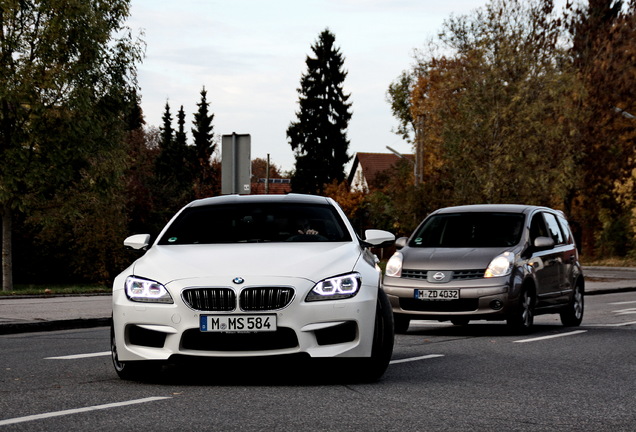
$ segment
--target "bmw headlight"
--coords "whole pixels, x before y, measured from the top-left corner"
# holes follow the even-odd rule
[[[307,302],[315,301],[343,299],[354,297],[358,292],[361,286],[361,276],[357,273],[352,273],[331,278],[325,279],[317,283],[309,293],[306,298]]]
[[[403,262],[403,256],[401,252],[396,252],[392,256],[387,263],[385,270],[385,275],[393,277],[401,277],[401,274]]]
[[[133,276],[129,276],[126,280],[125,285],[125,291],[129,300],[137,302],[164,303],[172,304],[173,300],[166,288],[158,282]]]
[[[503,254],[499,255],[492,260],[489,265],[484,275],[485,278],[497,277],[506,276],[510,274],[512,270],[514,263],[514,254],[510,252],[504,252]]]

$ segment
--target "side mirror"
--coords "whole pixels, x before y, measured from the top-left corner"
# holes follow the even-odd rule
[[[401,237],[397,239],[395,243],[396,249],[400,250],[406,246],[408,241],[408,237]]]
[[[126,238],[124,242],[124,246],[130,248],[137,250],[143,249],[147,248],[150,242],[151,235],[147,234],[137,234]]]
[[[537,237],[534,241],[534,247],[538,249],[547,249],[551,248],[555,246],[555,242],[552,238],[543,236],[539,236],[541,237]]]
[[[387,246],[391,244],[395,241],[395,236],[389,232],[382,230],[370,229],[365,231],[365,238],[364,242],[369,245],[375,247],[382,247]]]

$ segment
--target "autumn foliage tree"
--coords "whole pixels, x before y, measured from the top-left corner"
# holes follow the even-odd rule
[[[571,51],[572,62],[583,88],[575,100],[580,104],[581,120],[577,125],[580,132],[577,137],[581,156],[580,170],[583,174],[579,189],[575,195],[574,209],[587,229],[583,233],[586,247],[610,255],[624,255],[633,244],[632,214],[634,193],[633,186],[635,163],[636,113],[636,2],[632,2],[626,8],[621,0],[590,0],[588,4],[573,10],[569,17],[568,26],[572,38]]]
[[[468,203],[483,202],[529,202],[562,207],[568,192],[576,185],[576,153],[569,138],[572,132],[571,109],[567,96],[571,93],[574,84],[564,65],[555,58],[561,55],[558,43],[559,21],[555,19],[547,1],[523,2],[513,0],[493,2],[487,5],[483,14],[449,19],[440,40],[454,52],[453,56],[422,58],[413,97],[412,116],[420,122],[417,140],[418,145],[424,146],[424,158],[420,162],[425,178],[438,184],[442,192],[454,202]]]
[[[635,1],[591,0],[587,6],[573,6],[569,1],[563,11],[556,11],[552,0],[493,0],[472,14],[448,19],[435,42],[419,52],[416,65],[395,80],[388,92],[393,112],[401,126],[398,130],[403,136],[411,124],[415,131],[413,141],[423,181],[430,193],[427,197],[439,206],[457,204],[502,202],[547,205],[562,209],[584,228],[585,250],[591,255],[613,242],[607,253],[625,254],[633,244],[634,115],[636,66]]]
[[[109,186],[120,179],[121,140],[125,129],[125,117],[131,105],[135,87],[135,65],[142,58],[143,46],[133,39],[125,24],[129,14],[129,1],[89,2],[81,0],[36,0],[32,1],[3,1],[0,5],[0,167],[0,212],[2,216],[2,258],[3,290],[12,290],[12,223],[17,218],[25,218],[48,209],[51,216],[78,215],[78,208],[71,205],[74,192],[91,192],[105,203],[112,198]],[[37,219],[42,222],[52,222],[53,218],[42,216]],[[90,210],[99,215],[99,205]]]

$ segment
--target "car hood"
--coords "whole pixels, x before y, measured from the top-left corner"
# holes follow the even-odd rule
[[[265,277],[302,278],[316,282],[322,279],[352,271],[362,252],[361,248],[356,243],[257,243],[210,245],[174,245],[164,246],[156,245],[149,249],[133,266],[134,275],[155,280],[165,284],[181,279],[208,278],[220,277],[224,280],[230,280],[235,277],[247,278],[253,276]]]
[[[401,250],[403,257],[403,268],[419,270],[456,270],[479,269],[486,269],[494,257],[510,249],[511,248],[410,248]]]

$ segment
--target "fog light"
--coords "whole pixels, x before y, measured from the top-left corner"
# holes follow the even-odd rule
[[[503,302],[499,299],[495,299],[490,302],[490,307],[494,310],[501,310],[503,307]]]

